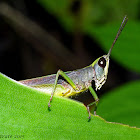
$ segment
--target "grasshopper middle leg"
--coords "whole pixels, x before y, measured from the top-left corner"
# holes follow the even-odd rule
[[[87,105],[86,107],[89,114],[89,118],[88,116],[89,120],[91,118],[90,111],[89,107],[95,104],[94,115],[96,115],[97,105],[99,101],[99,99],[97,95],[91,86],[89,86],[89,89],[91,93],[95,100],[95,101]]]

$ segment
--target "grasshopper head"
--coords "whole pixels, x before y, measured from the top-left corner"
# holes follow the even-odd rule
[[[109,64],[109,55],[102,55],[104,56],[100,57],[97,59],[92,63],[92,67],[94,68],[96,77],[95,80],[95,84],[96,90],[101,88],[102,86],[106,81],[108,72]]]
[[[95,71],[95,84],[96,90],[101,88],[102,86],[106,81],[108,72],[109,64],[109,57],[111,53],[112,49],[118,38],[126,23],[128,19],[126,16],[125,16],[120,27],[116,36],[110,49],[109,50],[108,54],[106,55],[102,55],[104,56],[100,57],[94,61],[91,65]]]

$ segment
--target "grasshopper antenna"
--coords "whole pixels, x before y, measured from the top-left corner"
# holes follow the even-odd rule
[[[116,36],[110,49],[107,55],[110,56],[112,49],[114,46],[118,38],[126,24],[128,20],[127,16],[125,16],[118,31]]]

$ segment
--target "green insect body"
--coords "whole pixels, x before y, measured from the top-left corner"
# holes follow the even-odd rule
[[[51,97],[49,101],[48,106],[48,107],[52,106],[50,104],[53,98],[53,96],[54,94],[59,96],[68,97],[75,96],[73,95],[79,94],[87,90],[89,90],[93,96],[95,100],[95,101],[86,106],[89,114],[89,120],[90,118],[90,112],[89,108],[91,105],[95,105],[95,109],[94,114],[96,114],[96,110],[99,99],[92,87],[92,83],[93,79],[95,82],[95,86],[96,90],[99,90],[106,81],[108,72],[109,64],[109,58],[113,47],[126,23],[128,19],[125,16],[119,30],[111,47],[107,55],[104,55],[98,58],[90,65],[84,68],[73,71],[68,72],[64,72],[61,70],[58,71],[57,74],[50,75],[42,77],[24,80],[19,82],[26,85],[51,94]]]
[[[91,84],[92,81],[95,76],[95,73],[93,68],[91,67],[93,66],[89,66],[82,69],[76,70],[77,71],[66,72],[67,76],[71,79],[78,89],[77,90],[73,89],[73,87],[64,79],[58,79],[55,91],[55,95],[66,97],[74,96],[76,94],[83,92],[88,89],[88,88]],[[51,94],[53,92],[54,84],[56,76],[57,75],[49,75],[51,76],[46,76],[38,78],[35,78],[27,80],[19,81],[24,84],[45,92]]]

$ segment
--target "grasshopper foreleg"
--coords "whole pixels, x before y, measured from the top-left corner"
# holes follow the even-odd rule
[[[89,90],[94,98],[95,100],[95,101],[87,105],[86,107],[89,114],[89,120],[91,116],[90,114],[90,110],[89,107],[95,104],[94,115],[96,115],[97,105],[99,101],[99,99],[97,95],[91,86],[89,86]]]
[[[53,98],[53,96],[55,92],[58,80],[60,74],[70,85],[71,85],[73,89],[78,90],[78,89],[74,82],[61,70],[57,70],[59,71],[57,72],[55,81],[53,90],[51,94],[50,101],[49,99],[48,107],[52,106],[50,104]]]

